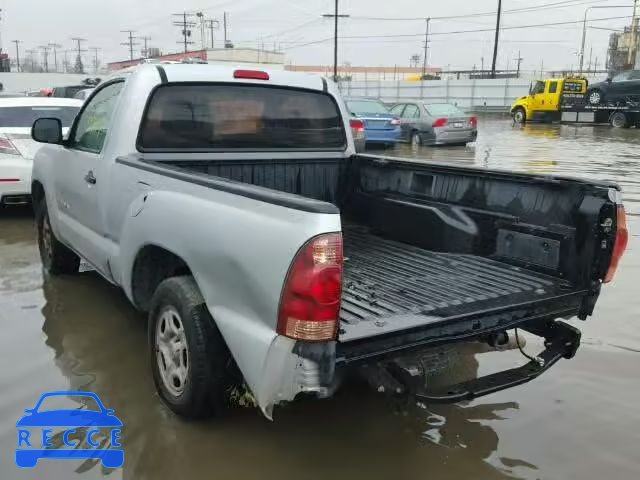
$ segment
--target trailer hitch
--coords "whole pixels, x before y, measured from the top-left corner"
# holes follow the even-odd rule
[[[554,321],[540,325],[524,325],[519,328],[544,338],[545,349],[523,366],[495,373],[453,385],[429,389],[421,377],[414,371],[402,367],[397,363],[391,362],[385,366],[390,375],[402,386],[402,393],[406,393],[425,403],[453,403],[481,397],[502,390],[526,383],[541,375],[562,358],[573,358],[579,346],[581,334],[579,330],[563,322]],[[398,389],[394,390],[399,393]]]

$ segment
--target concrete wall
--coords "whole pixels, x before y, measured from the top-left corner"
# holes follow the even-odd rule
[[[209,63],[227,62],[231,63],[270,64],[283,65],[285,60],[285,54],[280,52],[276,52],[265,50],[245,48],[231,48],[229,49],[208,49],[206,52],[206,58]]]
[[[428,101],[453,103],[462,108],[472,111],[490,110],[495,111],[506,111],[517,98],[528,93],[530,81],[526,79],[504,79],[460,80],[448,79],[446,80],[417,82],[397,81],[353,82],[345,82],[339,86],[344,96],[361,97],[373,97],[380,98],[385,102],[392,103],[415,99],[424,99]]]
[[[38,73],[0,72],[0,82],[3,84],[5,93],[24,93],[28,91],[40,90],[40,88],[80,84],[85,78],[94,78],[96,75],[87,75],[55,73]]]

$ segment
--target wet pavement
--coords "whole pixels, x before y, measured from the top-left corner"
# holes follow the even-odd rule
[[[631,233],[630,245],[614,283],[604,288],[595,313],[587,322],[572,321],[583,330],[583,344],[574,360],[563,361],[532,383],[464,404],[431,406],[395,403],[352,381],[329,400],[305,399],[276,410],[273,424],[252,409],[234,411],[225,417],[204,422],[186,422],[173,416],[157,399],[150,376],[144,321],[118,290],[92,272],[59,278],[43,278],[38,256],[31,213],[28,209],[0,209],[0,354],[0,479],[89,479],[107,476],[113,479],[272,479],[353,479],[357,478],[436,479],[640,479],[640,307],[638,284],[640,262],[638,230],[640,211],[640,130],[544,125],[512,126],[510,120],[481,120],[479,140],[473,147],[398,149],[382,152],[467,165],[614,180],[623,185]],[[115,470],[105,469],[95,460],[41,460],[36,468],[19,470],[13,460],[18,437],[15,423],[27,408],[32,408],[42,393],[54,390],[86,390],[96,392],[123,422],[124,467]],[[476,375],[522,362],[514,351],[463,356],[440,374],[438,380]]]

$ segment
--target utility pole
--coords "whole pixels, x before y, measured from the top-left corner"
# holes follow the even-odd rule
[[[149,56],[149,48],[148,46],[151,39],[151,37],[149,36],[144,36],[139,38],[144,41],[144,48],[141,53],[144,58],[148,58]]]
[[[520,72],[520,66],[523,59],[521,56],[521,53],[519,49],[518,54],[518,55],[516,59],[517,61],[517,67],[516,78],[519,78]]]
[[[83,38],[74,37],[71,39],[77,43],[77,52],[76,61],[74,69],[75,73],[80,73],[80,74],[84,73],[84,67],[82,63],[81,53],[87,50],[81,48],[81,43],[88,41]]]
[[[47,46],[38,46],[38,48],[42,50],[43,54],[43,64],[45,72],[47,73],[49,72],[48,67],[48,55],[49,47]]]
[[[429,26],[431,18],[426,18],[426,28],[425,33],[423,61],[422,72],[422,79],[424,79],[426,75],[426,70],[428,59],[427,61],[428,55],[428,44]]]
[[[482,78],[484,78],[484,56],[481,56],[481,66]]]
[[[195,22],[188,20],[187,21],[188,17],[192,17],[196,14],[192,14],[185,12],[177,14],[173,14],[173,16],[182,17],[182,20],[172,22],[174,26],[178,26],[182,28],[181,33],[183,37],[183,41],[179,41],[176,43],[184,43],[184,52],[187,53],[188,51],[188,45],[195,43],[190,40],[192,33],[190,29],[197,25]]]
[[[501,4],[502,0],[498,0],[498,4],[496,21],[496,25],[494,43],[493,57],[492,61],[491,78],[495,78],[496,74],[496,66],[498,47],[499,35],[501,15]]]
[[[223,12],[223,21],[224,39],[224,48],[227,48],[227,12],[225,12],[227,11]]]
[[[27,49],[26,52],[30,61],[30,69],[33,73],[35,70],[35,64],[36,66],[35,59],[35,54],[37,53],[35,49]]]
[[[334,18],[334,63],[333,68],[334,76],[334,81],[337,82],[338,80],[337,68],[338,62],[338,18],[348,18],[349,15],[342,14],[342,15],[338,13],[339,9],[338,0],[335,0],[335,5],[334,14],[323,14],[322,16],[325,18]]]
[[[637,0],[634,0],[633,9],[631,31],[631,45],[628,52],[627,64],[631,66],[631,70],[634,68],[635,60],[635,53],[637,40],[636,35],[637,37],[637,27],[636,22],[637,24],[636,14],[637,4]]]
[[[57,53],[57,48],[61,48],[62,46],[59,44],[53,43],[49,43],[48,46],[53,50],[54,60],[55,71],[56,73],[58,72]]]
[[[128,44],[129,48],[130,56],[130,60],[134,59],[133,51],[135,46],[139,44],[133,41],[136,37],[133,36],[134,30],[122,30],[121,33],[127,33],[128,35],[128,41],[120,43],[122,44],[120,45],[127,46]]]
[[[199,20],[200,36],[200,42],[201,50],[204,50],[206,48],[205,43],[205,22],[204,13],[200,11],[196,13],[196,18],[197,16]]]
[[[590,48],[589,59],[587,71],[590,72],[591,72],[592,60],[592,55],[593,51],[592,46]]]
[[[597,72],[598,58],[597,56],[595,59],[594,68],[594,72]]]
[[[218,29],[219,27],[219,21],[214,19],[208,19],[210,20],[206,20],[207,27],[210,31],[211,41],[211,47],[213,50],[214,46],[214,29]]]
[[[101,48],[95,47],[90,47],[90,51],[91,49],[94,53],[94,57],[93,61],[94,67],[94,73],[97,74],[99,65],[98,53],[100,49]]]
[[[20,72],[20,61],[19,48],[19,44],[23,42],[20,40],[12,40],[12,41],[16,46],[16,68],[17,72]]]

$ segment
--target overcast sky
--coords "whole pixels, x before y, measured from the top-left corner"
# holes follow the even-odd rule
[[[22,51],[52,42],[62,44],[64,49],[73,49],[72,36],[87,38],[86,47],[99,47],[101,60],[105,62],[128,58],[128,48],[119,44],[127,39],[122,30],[134,29],[138,36],[151,36],[151,46],[159,47],[164,53],[181,51],[179,28],[172,25],[172,13],[201,11],[210,18],[222,19],[223,10],[229,12],[229,38],[238,46],[265,46],[271,48],[276,44],[286,52],[288,62],[299,64],[333,64],[333,24],[331,19],[322,19],[321,14],[334,12],[334,0],[235,0],[231,1],[193,0],[170,1],[158,0],[1,0],[2,20],[0,27],[3,49],[15,56],[14,39],[23,40]],[[501,40],[498,57],[498,68],[513,66],[519,50],[523,59],[522,69],[537,70],[543,60],[545,68],[564,68],[577,64],[582,30],[581,21],[588,6],[606,7],[591,10],[588,18],[628,17],[589,23],[593,27],[619,29],[629,24],[633,8],[610,8],[614,5],[633,5],[632,0],[503,0],[503,10]],[[349,62],[353,65],[408,65],[410,56],[422,51],[425,22],[421,17],[439,17],[465,14],[495,12],[498,0],[340,0],[340,12],[353,17],[340,20],[340,36],[370,38],[343,38],[339,52],[339,63]],[[432,20],[429,50],[429,65],[456,68],[480,67],[483,56],[485,68],[490,65],[493,45],[493,31],[449,34],[456,31],[491,29],[495,27],[495,16],[475,16],[466,18]],[[610,31],[590,27],[587,31],[585,67],[591,46],[601,66],[605,58]],[[531,28],[507,28],[536,24],[574,21],[581,23]],[[418,18],[414,20],[372,20],[361,17]],[[222,29],[215,32],[217,46],[222,46]],[[195,49],[200,43],[199,30],[194,29]],[[543,9],[508,12],[508,11],[547,5]]]

